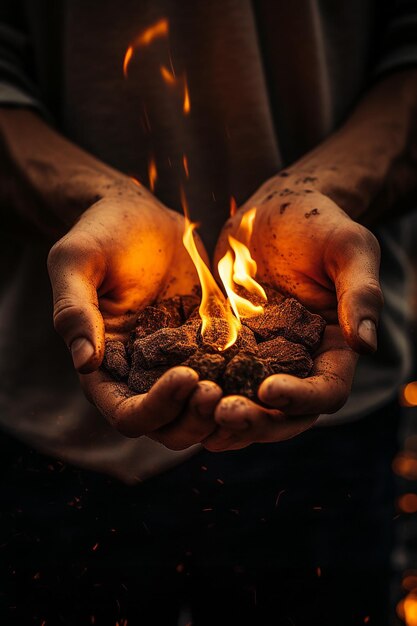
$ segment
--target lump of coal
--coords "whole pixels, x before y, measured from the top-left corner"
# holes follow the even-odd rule
[[[221,354],[209,353],[199,350],[181,364],[187,366],[193,369],[198,373],[200,380],[209,380],[215,382],[219,380],[225,368],[226,364],[225,358]]]
[[[249,398],[256,398],[257,390],[263,380],[272,374],[272,370],[266,360],[258,358],[252,354],[240,352],[227,364],[223,379],[223,389],[226,394],[236,394],[245,396]]]
[[[103,368],[108,372],[109,372],[114,379],[119,381],[127,378],[129,371],[129,365],[125,345],[120,341],[109,341],[111,340],[105,342],[105,351],[102,364]]]
[[[147,306],[140,312],[136,321],[136,327],[134,333],[134,337],[137,339],[145,337],[153,333],[162,328],[170,326],[171,317],[167,310],[152,306]]]
[[[274,374],[283,373],[291,374],[304,379],[310,373],[313,363],[312,359],[306,348],[300,344],[294,343],[287,340],[283,337],[275,337],[277,338],[261,343],[258,347],[258,357],[266,359]]]
[[[150,369],[162,365],[177,365],[183,361],[197,350],[196,332],[192,326],[185,325],[178,328],[163,328],[152,334],[136,340],[133,345],[133,354],[132,367],[135,369],[139,367]]]
[[[181,313],[183,321],[188,320],[193,313],[198,309],[200,302],[200,298],[195,295],[184,295],[180,296],[181,308]]]
[[[163,367],[158,367],[148,370],[137,367],[131,369],[128,380],[128,386],[134,391],[139,394],[148,392],[158,379],[167,371],[167,367],[161,366]]]
[[[170,318],[169,326],[173,328],[181,325],[183,321],[181,313],[182,309],[181,298],[180,296],[175,296],[157,303],[156,306],[157,308],[169,314]]]
[[[290,341],[297,343],[301,343],[306,346],[309,350],[314,351],[319,345],[325,325],[324,319],[319,315],[311,313],[302,305],[296,300],[292,298],[287,298],[281,304],[265,306],[264,314],[251,318],[245,318],[243,323],[247,326],[263,341],[279,336],[283,336]]]

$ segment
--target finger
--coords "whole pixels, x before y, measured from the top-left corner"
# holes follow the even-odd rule
[[[216,409],[215,418],[220,428],[203,442],[204,447],[213,452],[241,449],[255,443],[278,442],[295,436],[312,426],[318,416],[305,416],[301,418],[295,417],[288,418],[280,411],[269,409],[241,396],[231,396],[222,400]]]
[[[198,375],[190,368],[179,366],[168,371],[159,379],[147,394],[133,395],[125,383],[117,383],[106,374],[100,370],[81,377],[81,382],[87,396],[90,400],[114,427],[127,437],[137,437],[152,432],[178,417],[184,409],[189,398],[198,383]]]
[[[352,349],[360,353],[374,352],[377,347],[377,329],[379,317],[383,304],[383,298],[379,280],[380,251],[378,242],[371,232],[358,224],[352,223],[349,234],[335,235],[329,247],[330,251],[326,256],[330,275],[335,284],[338,302],[338,314],[339,322],[346,340]]]
[[[55,328],[70,349],[75,369],[84,374],[96,370],[102,362],[104,347],[104,322],[98,306],[97,288],[102,279],[103,271],[103,260],[101,256],[87,240],[83,240],[79,235],[71,234],[61,240],[51,249],[48,259],[48,268],[53,291],[54,313],[54,324]]]
[[[320,353],[315,356],[312,375],[304,379],[289,375],[281,374],[274,375],[263,381],[258,390],[258,397],[265,405],[284,411],[286,415],[302,415],[326,413],[332,413],[338,410],[345,404],[350,392],[358,356],[347,346],[337,326],[328,326],[325,331]]]
[[[190,397],[188,404],[183,414],[174,422],[157,430],[152,437],[162,443],[170,449],[179,450],[185,449],[195,444],[200,442],[211,434],[217,428],[214,418],[214,414],[215,408],[222,396],[222,391],[219,386],[213,382],[207,381],[200,381]]]

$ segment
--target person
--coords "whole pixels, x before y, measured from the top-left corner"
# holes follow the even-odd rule
[[[391,461],[396,438],[396,390],[410,370],[410,355],[404,330],[406,269],[401,249],[401,224],[384,221],[413,206],[416,188],[415,129],[417,44],[412,28],[415,10],[412,3],[341,3],[336,7],[310,0],[293,3],[267,1],[184,3],[154,2],[48,3],[2,2],[0,17],[0,119],[2,242],[1,426],[3,431],[2,514],[2,598],[5,624],[176,624],[182,605],[188,607],[194,624],[387,624],[392,505]],[[220,388],[181,366],[168,371],[145,396],[132,395],[100,370],[106,334],[122,333],[142,306],[175,293],[190,293],[198,278],[182,244],[183,219],[179,212],[180,182],[185,186],[193,220],[201,221],[204,240],[217,262],[245,210],[258,207],[251,246],[260,278],[286,290],[329,322],[309,379],[275,375],[260,385],[259,403],[223,396]],[[170,31],[132,57],[126,79],[120,71],[125,50],[146,28],[164,18]],[[192,111],[185,117],[175,93],[161,80],[160,65],[168,60],[188,81]],[[49,249],[48,268],[53,290],[54,324],[69,349],[88,403],[50,322],[50,301],[45,262]],[[158,168],[154,195],[131,179],[146,181],[150,154]],[[227,221],[229,196],[236,197],[241,210]],[[378,277],[381,247],[384,306]],[[189,180],[182,166],[184,153],[189,163]]]

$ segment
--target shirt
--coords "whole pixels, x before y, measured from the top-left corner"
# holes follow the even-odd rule
[[[414,2],[399,2],[389,5],[371,0],[353,0],[335,3],[329,0],[217,0],[176,2],[172,0],[103,0],[21,1],[3,2],[0,11],[0,105],[34,107],[70,139],[114,167],[146,183],[150,155],[159,169],[155,194],[170,207],[180,210],[178,178],[184,152],[187,156],[191,175],[187,190],[192,220],[202,222],[201,234],[210,250],[227,215],[231,194],[241,204],[266,179],[319,143],[343,120],[374,77],[417,62],[417,41],[412,26],[417,18]],[[144,437],[132,441],[115,432],[84,398],[65,348],[52,329],[52,303],[45,266],[47,243],[23,224],[11,206],[2,206],[0,292],[0,426],[41,451],[83,467],[112,474],[127,482],[137,482],[165,470],[199,451],[199,446],[175,453]],[[405,330],[405,300],[406,260],[401,248],[401,225],[397,223],[378,231],[383,260],[381,278],[386,301],[380,324],[378,354],[359,361],[352,395],[342,411],[318,418],[321,426],[360,418],[390,400],[409,371],[410,357]],[[185,119],[160,77],[160,65],[173,62],[176,73],[186,74],[193,112]],[[127,81],[121,66],[127,48],[140,32],[163,18],[169,21],[169,40],[159,38],[131,59]]]

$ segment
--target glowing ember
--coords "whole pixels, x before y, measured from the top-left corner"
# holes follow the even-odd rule
[[[176,83],[176,79],[172,72],[163,65],[161,65],[160,68],[161,75],[163,79],[167,84],[171,85],[175,85]]]
[[[183,107],[183,111],[185,115],[188,115],[191,109],[189,93],[187,82],[186,78],[184,78],[184,94]]]
[[[411,480],[417,480],[417,454],[411,452],[403,451],[396,456],[394,460],[392,465],[394,473],[406,479]]]
[[[152,192],[155,190],[155,185],[158,177],[157,170],[154,158],[152,156],[149,161],[148,168],[149,187]]]
[[[407,407],[417,406],[417,380],[409,383],[402,387],[400,394],[400,401],[402,405]]]
[[[162,19],[151,26],[141,33],[127,49],[124,57],[123,66],[123,73],[126,79],[127,78],[128,72],[128,67],[132,59],[135,49],[146,46],[156,39],[167,35],[169,31],[169,27],[168,20]]]
[[[409,514],[417,512],[417,494],[411,493],[407,493],[400,496],[397,501],[398,508],[403,512]]]
[[[230,217],[232,217],[236,214],[237,210],[237,204],[235,198],[232,196],[231,195],[230,202]]]
[[[186,177],[188,180],[189,176],[188,160],[187,158],[185,154],[183,156],[183,165],[184,171],[186,175]]]
[[[407,596],[404,600],[403,606],[404,616],[405,622],[407,626],[417,626],[417,595],[413,593]]]

